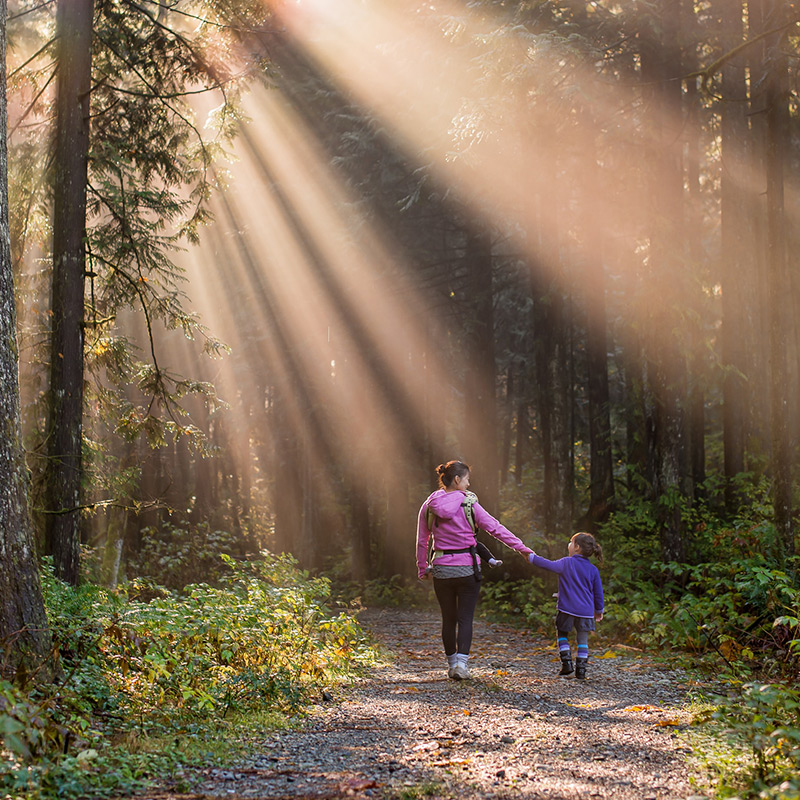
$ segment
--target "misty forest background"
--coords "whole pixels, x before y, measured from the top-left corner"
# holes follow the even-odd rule
[[[424,602],[414,568],[415,513],[435,484],[435,465],[455,457],[469,462],[480,503],[540,554],[558,559],[575,529],[595,532],[608,555],[602,569],[610,606],[604,632],[644,647],[673,647],[774,693],[740,692],[726,723],[751,746],[748,777],[724,778],[739,791],[797,797],[800,755],[797,539],[800,343],[798,63],[800,8],[783,0],[613,2],[481,0],[449,3],[379,0],[340,3],[233,0],[15,0],[6,17],[8,219],[3,268],[4,515],[0,623],[8,780],[44,795],[78,756],[146,708],[162,729],[265,703],[295,709],[310,684],[339,679],[367,656],[348,602]],[[549,633],[552,584],[507,552],[502,574],[488,576],[483,604]],[[774,717],[769,758],[747,736],[766,703]],[[54,695],[45,688],[65,675],[85,678]]]

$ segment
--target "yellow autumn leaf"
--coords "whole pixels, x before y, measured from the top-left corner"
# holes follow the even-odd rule
[[[607,651],[603,654],[597,657],[600,659],[618,658],[619,657],[617,653],[613,651],[609,650],[610,651]]]
[[[656,724],[658,726],[679,726],[682,724],[680,720],[674,719],[667,719],[663,720],[659,720]]]

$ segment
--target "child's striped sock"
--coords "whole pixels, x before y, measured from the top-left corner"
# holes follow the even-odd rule
[[[559,636],[558,641],[559,653],[562,660],[566,659],[571,658],[571,653],[569,643],[566,637]]]

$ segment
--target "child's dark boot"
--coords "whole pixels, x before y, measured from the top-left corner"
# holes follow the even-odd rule
[[[574,672],[573,663],[571,657],[561,658],[562,664],[561,669],[558,674],[561,676],[566,676],[570,675]]]
[[[588,659],[584,658],[577,658],[575,668],[575,675],[576,679],[585,679],[586,675],[587,665]]]

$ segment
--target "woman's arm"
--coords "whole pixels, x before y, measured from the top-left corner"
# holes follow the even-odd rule
[[[519,552],[527,556],[533,551],[521,541],[521,540],[487,512],[483,508],[478,502],[473,505],[473,513],[477,527],[497,539],[510,548]]]
[[[427,501],[422,506],[418,514],[417,528],[416,557],[419,578],[424,579],[427,574],[427,562],[429,543],[431,532],[427,525],[426,516]]]

